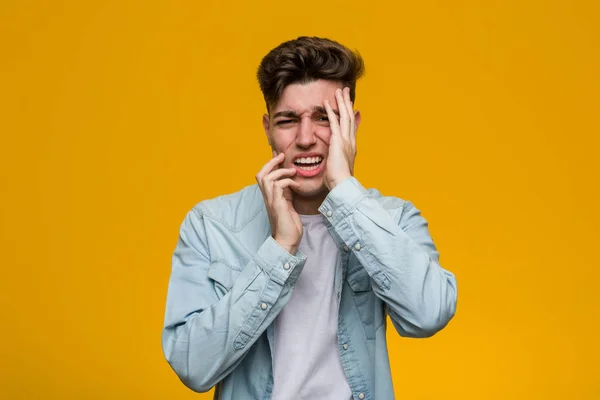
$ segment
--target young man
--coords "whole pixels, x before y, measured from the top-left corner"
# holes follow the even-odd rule
[[[279,45],[263,58],[257,76],[268,108],[262,122],[274,157],[255,175],[258,183],[235,193],[198,203],[185,217],[173,258],[162,343],[165,357],[184,384],[201,393],[216,385],[215,398],[231,400],[260,399],[286,400],[290,399],[377,400],[394,399],[386,342],[386,314],[399,334],[408,337],[429,337],[444,327],[456,312],[456,277],[438,264],[439,255],[428,231],[428,223],[413,204],[400,198],[384,196],[374,189],[366,190],[353,175],[357,130],[361,117],[353,108],[356,80],[363,74],[363,62],[360,56],[334,41],[312,37],[302,37]]]

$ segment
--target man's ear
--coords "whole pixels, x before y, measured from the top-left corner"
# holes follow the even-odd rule
[[[262,120],[264,130],[268,140],[269,145],[272,147],[270,135],[269,131],[270,129],[270,118],[268,114],[264,114]]]
[[[359,125],[361,121],[361,116],[360,111],[356,110],[354,113],[355,117],[355,121],[356,129],[358,130]]]

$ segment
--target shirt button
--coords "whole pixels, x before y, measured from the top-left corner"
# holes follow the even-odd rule
[[[261,309],[264,310],[268,309],[267,308],[267,304],[263,302],[261,305]]]
[[[343,347],[346,351],[348,348],[348,344],[346,343],[347,344],[343,344]]]
[[[345,252],[348,252],[349,251],[349,247],[346,245],[345,244],[343,248]]]
[[[358,398],[362,400],[363,398],[364,400],[365,396],[363,393],[359,393]]]
[[[289,270],[290,266],[289,263],[285,263],[283,267],[285,270]]]
[[[360,251],[361,247],[359,243],[358,243],[356,244],[355,244],[354,248],[358,251]]]
[[[326,214],[328,216],[326,217],[331,217],[332,215],[332,211],[330,210],[328,210]]]

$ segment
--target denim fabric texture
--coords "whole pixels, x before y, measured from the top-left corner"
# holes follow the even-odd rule
[[[215,399],[236,400],[254,399],[270,400],[273,386],[272,349],[274,338],[274,321],[289,299],[306,260],[303,253],[290,254],[273,240],[261,190],[256,184],[231,194],[200,202],[188,212],[181,225],[179,238],[173,255],[162,341],[163,352],[169,364],[184,384],[194,391],[205,392],[216,386]],[[328,229],[340,249],[336,267],[335,287],[339,305],[338,336],[339,354],[354,400],[386,400],[394,397],[386,340],[386,314],[400,336],[422,338],[431,336],[446,326],[456,312],[457,286],[455,275],[439,266],[439,254],[429,233],[427,221],[410,201],[390,196],[383,196],[375,189],[365,189],[355,177],[349,177],[334,188],[318,209],[326,219]]]

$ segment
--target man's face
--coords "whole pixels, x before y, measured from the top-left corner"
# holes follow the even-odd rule
[[[304,197],[310,197],[322,195],[327,190],[324,179],[331,133],[328,116],[324,107],[324,100],[328,100],[339,119],[338,107],[335,96],[336,89],[342,88],[342,84],[338,82],[325,80],[317,80],[312,82],[303,84],[297,83],[288,85],[284,90],[281,97],[270,113],[263,116],[263,125],[272,148],[278,153],[285,153],[285,158],[280,168],[296,168],[296,173],[292,179],[301,185],[293,191]]]

